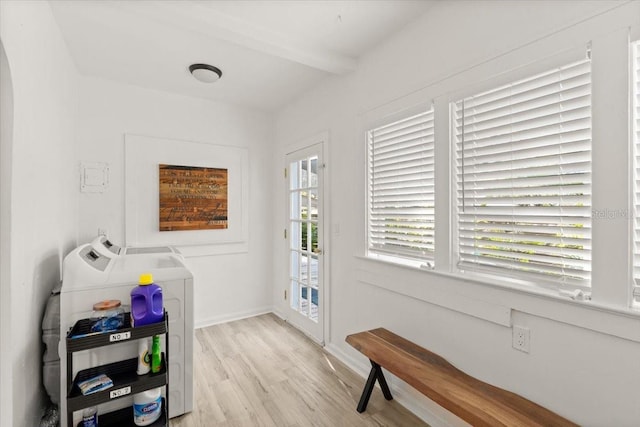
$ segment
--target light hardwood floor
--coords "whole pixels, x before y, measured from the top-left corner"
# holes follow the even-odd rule
[[[170,427],[184,427],[235,426],[240,427],[263,426],[292,427],[321,426],[331,427],[372,426],[428,426],[395,401],[385,401],[379,389],[375,389],[365,414],[358,414],[355,409],[365,381],[297,330],[273,314],[259,316],[196,330],[194,350],[194,412],[172,419]]]

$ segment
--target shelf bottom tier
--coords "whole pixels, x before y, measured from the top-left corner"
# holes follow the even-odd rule
[[[133,410],[132,406],[121,409],[98,416],[98,427],[136,427],[138,426],[134,423]],[[162,400],[162,409],[160,418],[153,423],[148,425],[148,427],[168,427],[168,417],[165,397]],[[82,421],[76,427],[83,427]]]

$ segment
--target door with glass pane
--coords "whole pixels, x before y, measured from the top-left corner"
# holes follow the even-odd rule
[[[299,328],[319,342],[323,341],[324,302],[323,296],[322,211],[322,193],[323,165],[321,156],[322,144],[317,144],[287,155],[288,215],[288,235],[289,282],[286,294],[288,309],[288,321]]]

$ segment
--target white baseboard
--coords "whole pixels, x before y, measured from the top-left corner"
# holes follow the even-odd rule
[[[414,390],[403,382],[392,377],[387,373],[386,378],[394,399],[404,407],[426,423],[433,427],[460,427],[469,425],[434,402],[428,399],[418,392]],[[364,379],[368,377],[370,366],[366,360],[357,360],[352,357],[335,344],[331,343],[325,346],[325,350],[334,356]]]
[[[263,307],[237,312],[224,314],[222,315],[210,317],[202,319],[196,319],[193,326],[197,329],[218,324],[230,322],[273,312],[273,307],[269,306],[267,307]]]
[[[272,307],[272,313],[281,319],[281,320],[286,321],[286,317],[285,315],[279,307],[274,307],[276,306]]]
[[[371,367],[367,364],[356,360],[346,353],[339,347],[333,343],[329,343],[324,347],[326,351],[337,358],[348,367],[362,377],[367,378]]]
[[[289,321],[286,314],[281,310],[277,307],[273,307],[272,313],[291,326],[298,330],[308,338],[318,344],[324,347],[324,342],[317,339],[317,338],[310,334],[294,322]]]

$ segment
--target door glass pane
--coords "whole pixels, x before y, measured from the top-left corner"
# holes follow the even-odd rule
[[[313,157],[309,159],[310,168],[309,179],[309,187],[317,187],[318,185],[318,161],[317,157]]]
[[[308,283],[308,257],[306,254],[302,254],[300,258],[300,281],[303,283]]]
[[[299,178],[299,166],[298,162],[292,162],[289,166],[289,170],[290,180],[289,178],[290,185],[290,189],[294,189],[298,188]]]
[[[305,224],[295,221],[290,222],[291,234],[290,239],[291,245],[291,249],[300,249],[301,237],[302,233],[301,232],[301,227]]]
[[[318,228],[317,223],[309,223],[309,227],[311,228],[311,250],[314,254],[319,252],[318,245]]]
[[[311,256],[310,259],[311,264],[310,265],[310,282],[309,282],[312,287],[317,288],[318,286],[318,257],[316,256]],[[316,303],[317,305],[317,300]]]
[[[293,219],[300,219],[301,217],[300,215],[301,209],[300,192],[296,191],[292,191],[290,197],[290,218]]]
[[[291,307],[297,310],[299,306],[299,291],[300,293],[298,281],[293,280],[291,281],[290,298],[290,303]]]
[[[311,304],[309,310],[309,318],[317,323],[318,319],[318,294],[319,290],[316,288],[310,288],[311,292]]]
[[[309,308],[309,288],[305,286],[300,286],[300,313],[306,316],[307,316]]]
[[[309,192],[305,191],[302,191],[300,195],[300,212],[299,214],[301,219],[308,219],[309,217]]]
[[[298,188],[304,188],[308,186],[308,163],[306,159],[299,162],[300,166],[300,179]]]
[[[318,190],[314,189],[309,191],[309,204],[310,202],[309,209],[309,218],[312,220],[317,220],[318,218]]]
[[[307,250],[308,242],[308,226],[306,222],[302,222],[301,224],[300,222],[300,237],[297,241],[298,245],[299,243],[298,249],[305,251]]]
[[[298,279],[300,275],[300,254],[296,251],[291,251],[290,261],[291,263],[291,268],[290,272],[291,278]]]

